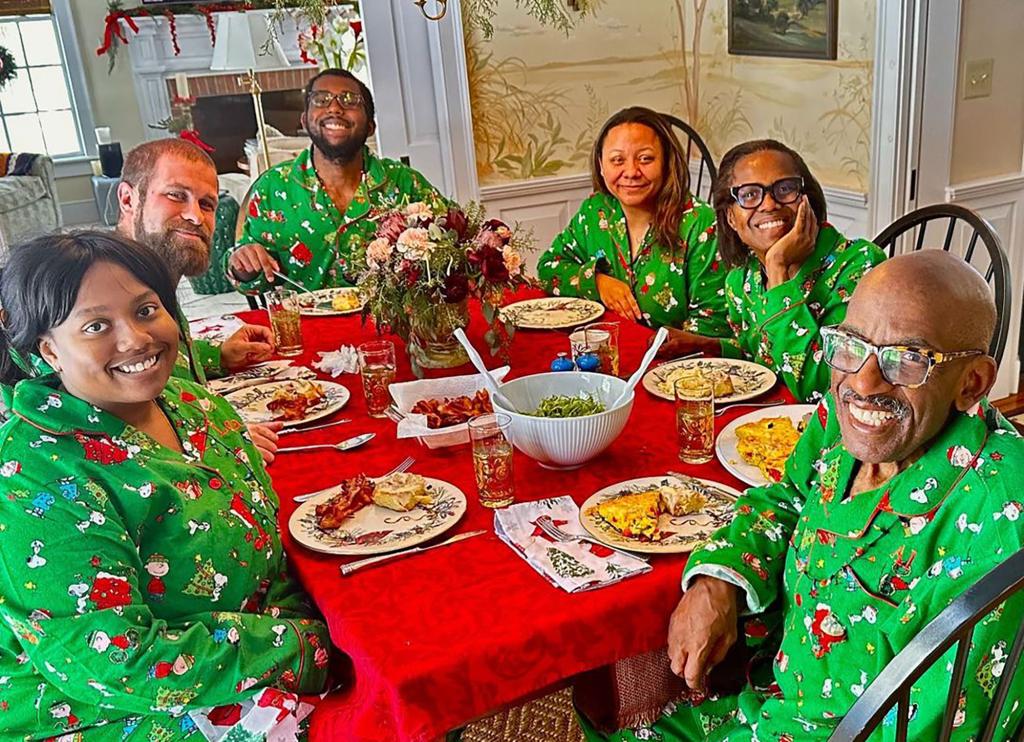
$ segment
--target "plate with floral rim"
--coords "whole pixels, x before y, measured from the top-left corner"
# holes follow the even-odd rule
[[[719,358],[693,358],[669,361],[653,368],[644,375],[642,382],[645,389],[654,395],[670,401],[674,401],[674,382],[679,376],[697,369],[709,374],[723,373],[728,375],[733,386],[733,393],[715,397],[715,404],[725,404],[752,399],[770,390],[776,384],[777,376],[771,369],[751,361]]]
[[[503,321],[510,322],[518,329],[534,329],[549,330],[573,328],[599,319],[605,313],[605,307],[601,304],[591,300],[575,297],[545,297],[516,302],[501,308],[500,314]]]
[[[338,316],[351,314],[362,311],[364,302],[357,289],[350,287],[337,287],[316,290],[298,295],[299,308],[301,316]],[[338,309],[335,305],[336,299],[343,307]]]
[[[421,504],[406,512],[392,510],[370,503],[345,520],[341,528],[324,530],[317,525],[316,506],[325,503],[338,492],[339,485],[324,490],[299,505],[289,520],[289,531],[298,543],[314,551],[327,554],[368,556],[400,550],[421,544],[447,531],[459,522],[467,507],[466,497],[460,489],[448,482],[431,478],[425,478],[426,493],[432,498],[431,504]]]
[[[733,514],[732,505],[741,493],[732,487],[707,479],[696,479],[685,482],[675,477],[669,475],[631,479],[603,488],[589,497],[580,508],[580,521],[586,531],[603,543],[616,548],[643,553],[682,553],[691,551],[706,542],[714,531],[731,522]],[[679,516],[663,513],[659,516],[657,529],[659,536],[657,540],[625,535],[597,514],[597,505],[621,496],[657,490],[660,486],[679,486],[685,484],[699,489],[706,499],[706,505],[698,512]]]

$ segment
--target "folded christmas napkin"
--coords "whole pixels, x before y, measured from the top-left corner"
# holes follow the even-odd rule
[[[189,321],[189,332],[194,339],[199,338],[206,340],[215,345],[219,345],[243,326],[244,322],[231,313],[226,315],[215,316]]]
[[[551,583],[571,593],[602,587],[651,570],[651,566],[643,559],[622,554],[600,545],[576,541],[558,542],[547,536],[537,524],[537,518],[548,515],[558,528],[572,534],[587,535],[579,520],[579,509],[570,496],[553,498],[513,505],[495,512],[495,530],[498,536],[526,560],[529,565]]]

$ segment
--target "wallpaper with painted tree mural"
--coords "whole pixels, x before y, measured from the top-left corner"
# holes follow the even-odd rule
[[[830,61],[734,56],[727,54],[727,0],[605,0],[568,35],[541,26],[512,4],[500,4],[491,39],[485,40],[474,18],[474,0],[463,0],[463,10],[478,173],[482,185],[586,172],[591,141],[607,115],[623,107],[639,104],[675,114],[690,122],[702,134],[716,158],[736,142],[769,135],[799,150],[825,185],[860,191],[867,189],[870,139],[875,0],[845,0],[839,3],[838,60]]]

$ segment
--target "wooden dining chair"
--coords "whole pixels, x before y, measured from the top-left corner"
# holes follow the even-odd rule
[[[997,233],[987,221],[971,209],[955,204],[935,204],[918,209],[898,219],[880,233],[873,242],[893,257],[901,246],[904,253],[938,246],[938,237],[941,241],[941,249],[958,254],[979,271],[993,288],[997,312],[997,326],[990,347],[990,354],[1000,363],[1009,333],[1011,280],[1008,260]],[[979,241],[984,245],[987,257],[976,251]]]
[[[714,160],[706,144],[697,132],[688,124],[681,119],[670,114],[661,114],[670,124],[674,128],[681,132],[681,136],[677,134],[681,145],[685,146],[686,160],[688,164],[692,162],[694,153],[700,156],[695,182],[691,177],[690,191],[700,199],[710,203],[713,184],[717,171]]]
[[[896,704],[896,742],[906,742],[910,712],[909,700],[912,685],[955,645],[956,653],[950,677],[950,684],[938,742],[948,742],[952,733],[974,629],[976,625],[994,614],[1004,601],[1024,588],[1024,548],[997,566],[953,601],[897,654],[862,694],[829,737],[829,742],[861,742],[868,739]],[[999,732],[998,740],[1024,740],[1024,720],[1019,721],[1015,730],[996,729],[1010,690],[1018,671],[1024,642],[1024,623],[1007,611],[999,620],[1016,622],[1016,633],[988,710],[972,708],[967,711],[974,714],[986,713],[983,731],[975,742],[991,742]]]
[[[241,202],[235,227],[235,244],[237,245],[241,237],[248,211],[248,208],[253,192],[255,181],[250,186]],[[255,310],[265,306],[262,296],[258,297],[246,294],[245,297],[250,309]]]

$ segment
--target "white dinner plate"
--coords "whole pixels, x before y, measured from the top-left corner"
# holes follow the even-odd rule
[[[715,398],[715,404],[726,404],[751,399],[771,389],[776,382],[777,376],[771,369],[750,361],[719,358],[693,358],[666,362],[649,370],[643,378],[643,385],[651,394],[674,402],[673,383],[678,371],[696,369],[714,372],[724,372],[730,376],[734,389],[733,393]]]
[[[449,482],[425,477],[427,493],[434,499],[430,505],[421,504],[407,512],[394,511],[371,503],[347,519],[339,529],[323,530],[316,525],[316,505],[327,502],[338,490],[337,486],[326,489],[313,498],[302,503],[293,513],[289,521],[289,530],[298,543],[314,551],[330,554],[369,556],[408,548],[432,539],[453,527],[466,511],[467,503],[464,493]]]
[[[304,316],[340,316],[360,312],[363,307],[363,303],[359,296],[357,288],[345,287],[335,287],[316,290],[306,293],[298,294],[300,314]],[[358,304],[351,308],[342,310],[334,309],[332,302],[336,295],[351,296],[359,300]]]
[[[235,409],[246,423],[265,423],[277,420],[275,413],[266,407],[278,390],[282,388],[297,392],[303,385],[316,384],[324,391],[325,399],[318,405],[307,409],[305,416],[300,419],[282,421],[285,427],[299,425],[323,418],[343,408],[350,398],[350,394],[347,388],[338,383],[320,380],[312,381],[287,380],[275,381],[248,387],[228,393],[224,397]]]
[[[545,297],[520,301],[506,306],[500,310],[501,318],[520,329],[566,329],[576,327],[599,319],[605,313],[605,307],[600,303],[586,299],[574,297]]]
[[[580,509],[580,521],[584,528],[597,539],[610,546],[636,552],[655,553],[676,553],[689,552],[704,543],[714,531],[730,522],[733,514],[732,503],[742,494],[733,488],[712,480],[702,479],[697,481],[707,486],[708,505],[702,512],[680,516],[660,515],[658,527],[663,537],[656,541],[648,541],[624,535],[598,516],[592,509],[598,504],[621,495],[640,492],[663,485],[678,485],[683,483],[671,476],[637,478],[618,483],[600,490],[587,499]]]
[[[814,412],[817,406],[806,404],[792,404],[769,407],[752,411],[733,420],[720,432],[716,441],[715,449],[717,458],[728,471],[742,481],[752,486],[763,486],[773,483],[763,475],[759,468],[744,461],[738,450],[737,428],[744,424],[775,417],[788,417],[797,428],[805,416]]]

